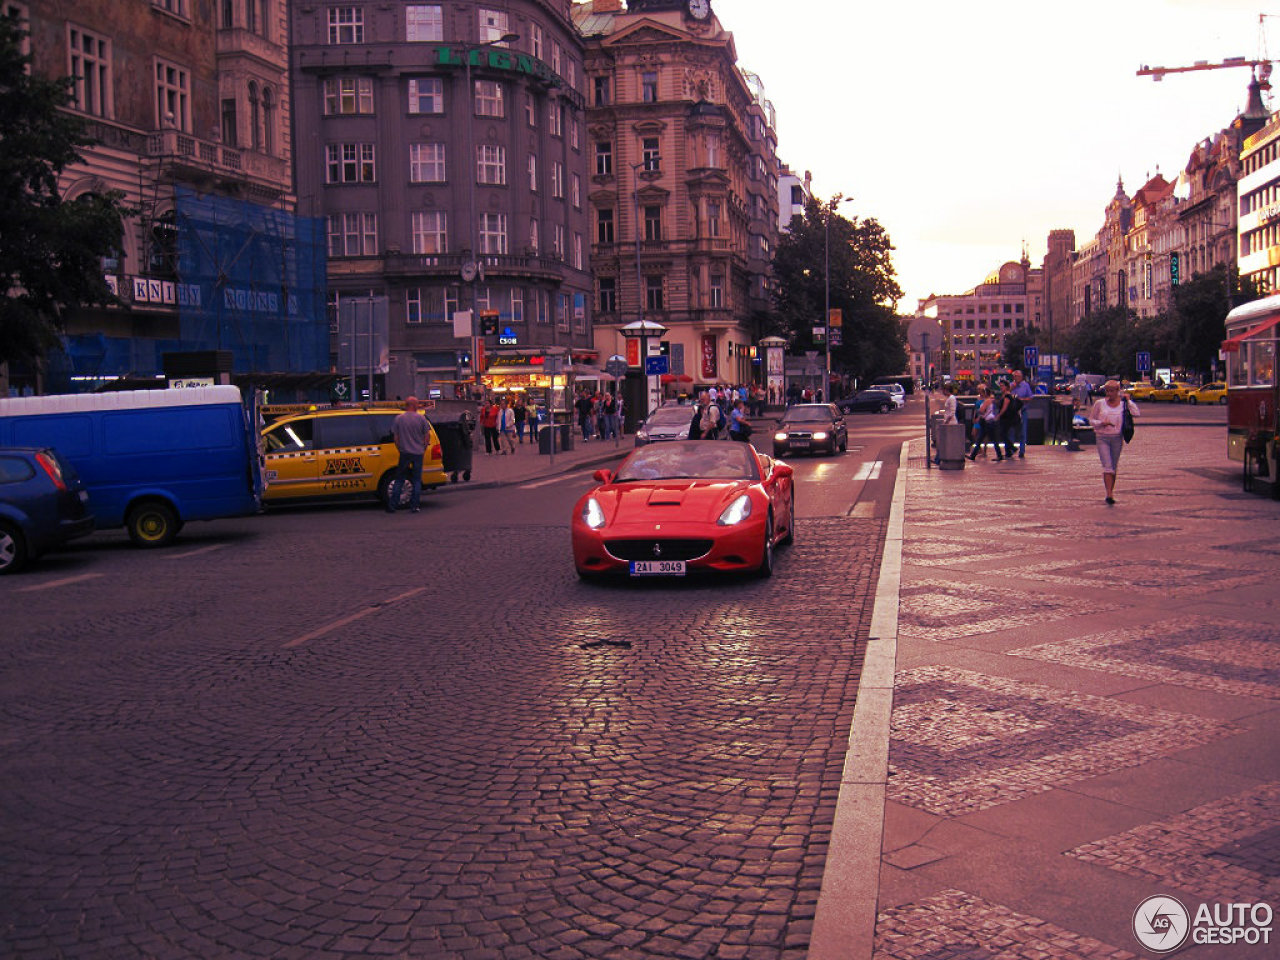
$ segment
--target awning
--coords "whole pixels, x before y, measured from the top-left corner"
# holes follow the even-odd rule
[[[1234,336],[1223,341],[1221,345],[1222,352],[1238,352],[1241,341],[1252,338],[1259,334],[1280,324],[1280,313],[1269,319]]]
[[[660,374],[659,379],[660,383],[664,384],[677,383],[692,383],[694,379],[690,376],[685,374],[676,375],[667,373],[669,374]]]

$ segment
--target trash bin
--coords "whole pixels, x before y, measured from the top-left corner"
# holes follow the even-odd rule
[[[540,424],[538,428],[538,442],[540,454],[548,454],[552,453],[551,446],[552,429],[557,430],[556,443],[556,452],[563,452],[573,450],[573,435],[571,425],[567,424],[558,424],[554,426],[547,424]]]
[[[433,425],[440,441],[444,471],[450,475],[450,481],[457,484],[460,473],[465,482],[471,479],[473,443],[472,422],[464,412],[457,421],[444,421]]]
[[[963,470],[965,462],[966,430],[964,424],[938,424],[935,430],[938,464],[941,469],[954,469]]]
[[[1050,396],[1038,395],[1025,400],[1027,419],[1027,444],[1032,445],[1043,445],[1050,433],[1049,419],[1053,400]]]

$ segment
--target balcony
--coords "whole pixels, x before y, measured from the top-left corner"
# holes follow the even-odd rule
[[[526,254],[514,255],[499,255],[485,254],[478,257],[485,279],[491,281],[497,278],[522,278],[558,281],[562,279],[567,268],[562,260]],[[469,257],[459,253],[431,254],[410,254],[391,252],[383,257],[384,272],[387,277],[424,277],[444,279],[455,278],[460,284],[462,267]]]
[[[200,139],[180,130],[164,130],[147,134],[147,155],[158,163],[161,171],[182,179],[197,181],[235,181],[267,188],[277,193],[287,191],[291,184],[289,166],[284,160]]]

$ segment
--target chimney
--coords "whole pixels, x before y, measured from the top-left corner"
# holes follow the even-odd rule
[[[592,13],[619,13],[623,12],[623,5],[622,0],[595,0],[592,4]]]

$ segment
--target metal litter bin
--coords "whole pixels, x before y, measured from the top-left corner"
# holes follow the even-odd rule
[[[460,473],[464,481],[469,481],[471,477],[473,450],[473,425],[470,417],[463,413],[456,422],[450,421],[433,424],[441,444],[443,467],[444,471],[449,474],[451,483],[457,483]]]
[[[935,429],[935,435],[937,447],[936,455],[940,469],[952,469],[963,470],[965,465],[966,429],[964,424],[938,424]]]
[[[572,424],[557,424],[553,426],[548,424],[540,424],[538,428],[538,442],[540,454],[552,454],[551,441],[553,429],[557,431],[556,440],[556,452],[563,452],[573,450],[573,441]]]

